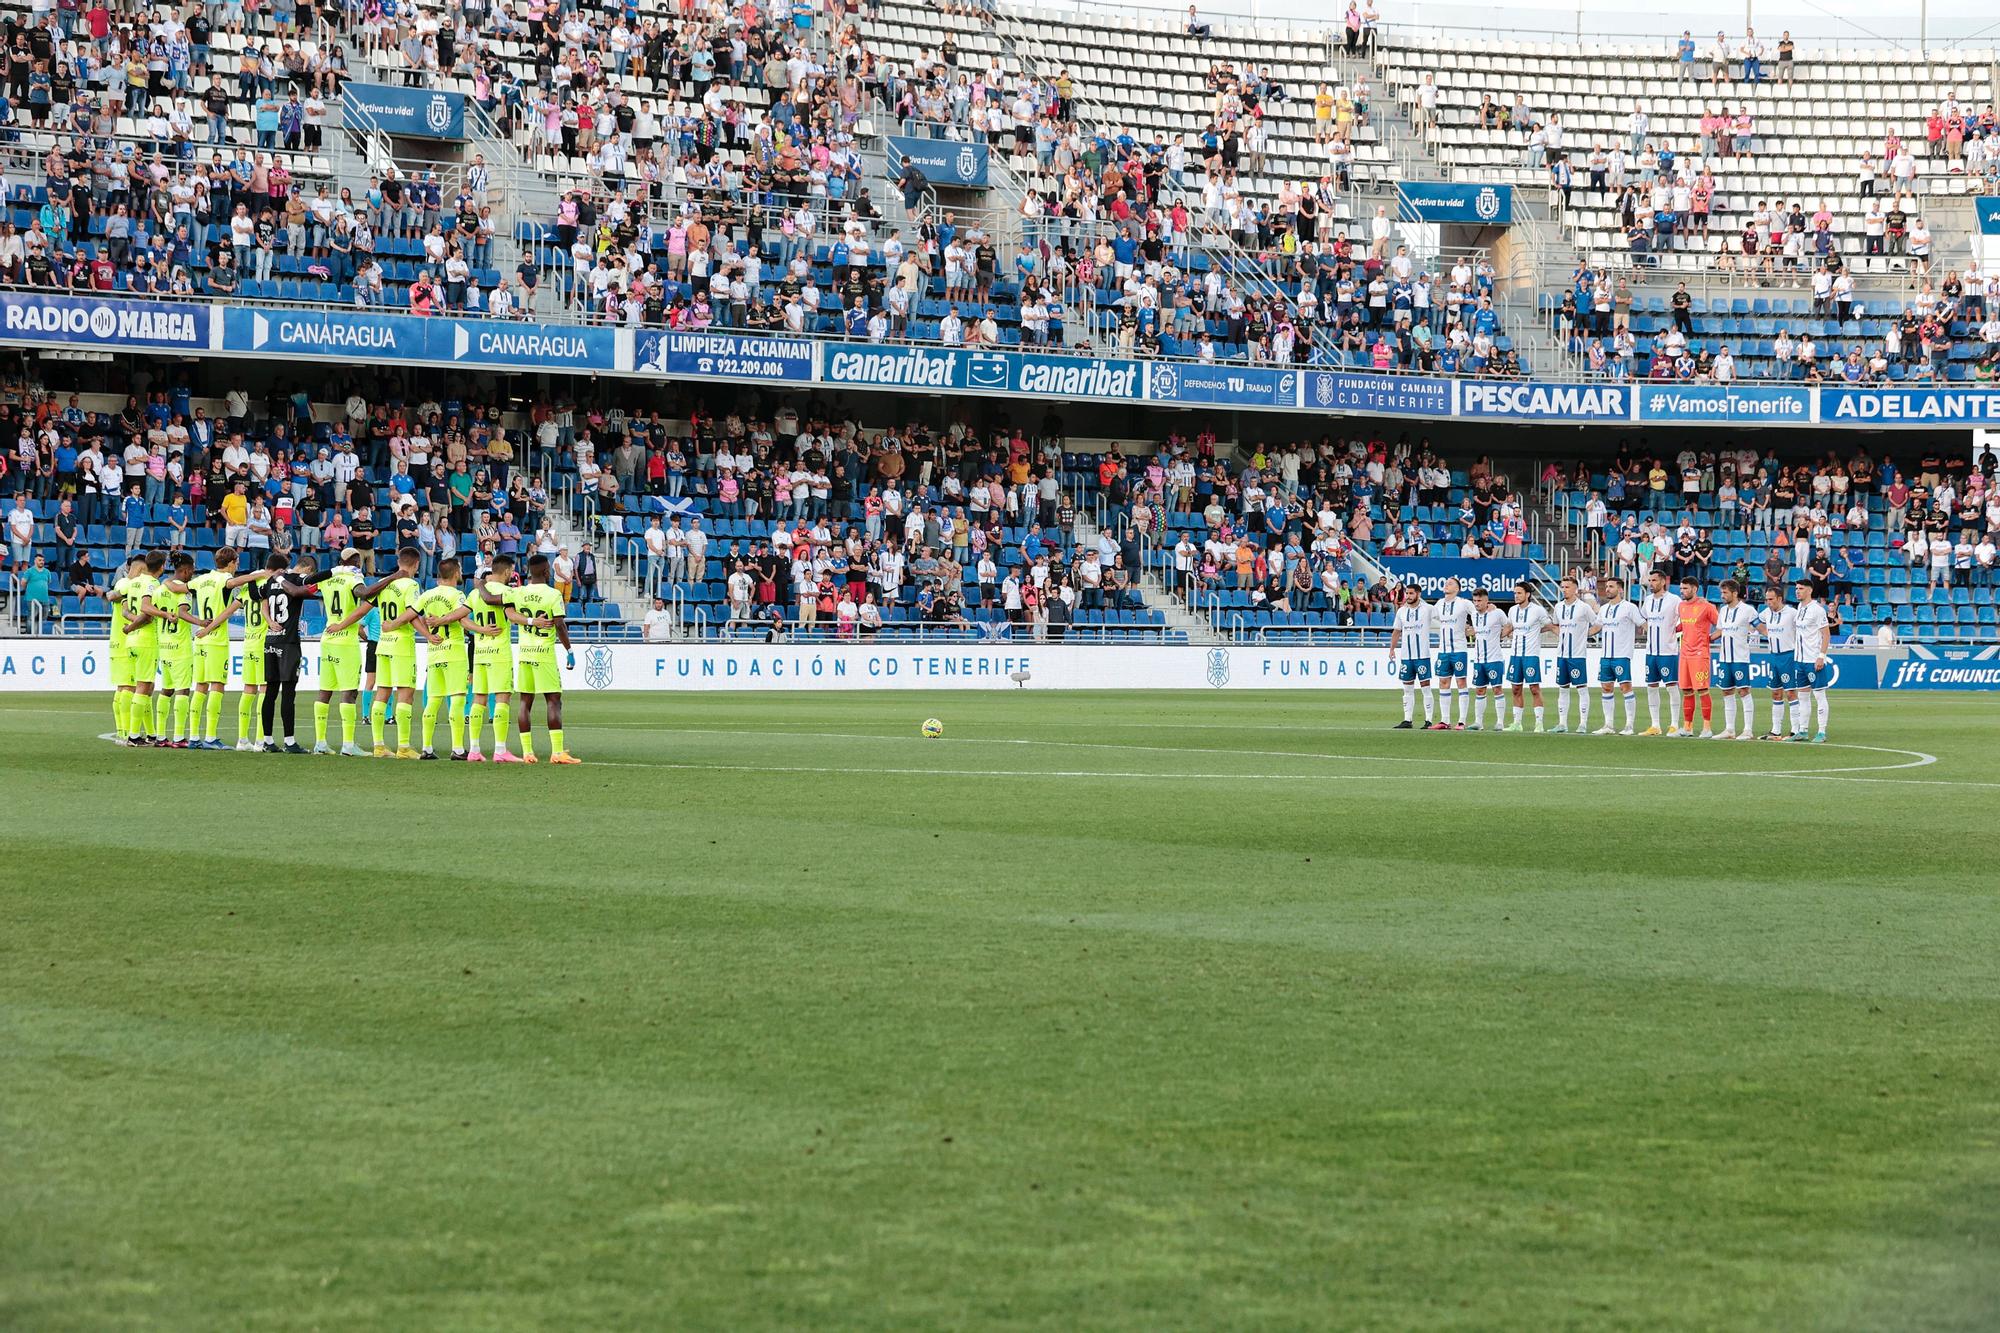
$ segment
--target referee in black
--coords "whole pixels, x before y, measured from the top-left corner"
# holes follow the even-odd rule
[[[301,636],[304,604],[316,596],[316,587],[327,575],[318,569],[310,556],[301,555],[289,571],[297,575],[296,580],[288,577],[287,557],[273,552],[266,564],[271,575],[263,589],[264,612],[268,628],[265,646],[265,690],[261,702],[265,753],[307,754],[296,742],[296,691],[303,653]],[[275,724],[280,707],[282,711],[284,743],[280,748]]]

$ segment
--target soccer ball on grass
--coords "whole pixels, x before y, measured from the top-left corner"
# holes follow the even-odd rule
[[[941,737],[944,731],[943,723],[934,717],[923,721],[920,729],[922,736],[928,739],[933,739]]]

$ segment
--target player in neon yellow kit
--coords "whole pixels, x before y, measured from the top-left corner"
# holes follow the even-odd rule
[[[185,552],[175,554],[171,578],[162,579],[153,601],[159,613],[159,668],[162,692],[155,700],[155,727],[171,748],[186,749],[193,731],[189,716],[194,678],[194,655],[192,633],[195,622],[188,585],[193,575],[193,557]]]
[[[513,685],[512,623],[505,614],[512,592],[513,557],[503,554],[494,556],[488,578],[468,599],[473,609],[468,624],[475,638],[472,671],[472,708],[467,759],[473,763],[485,760],[480,748],[480,732],[488,700],[492,700],[496,762],[516,762],[505,746],[510,715],[509,702]]]
[[[360,551],[349,546],[340,553],[339,564],[317,585],[327,623],[320,638],[319,696],[314,706],[315,754],[334,753],[325,739],[334,696],[339,695],[342,744],[339,753],[352,758],[366,755],[355,743],[358,720],[356,697],[362,676],[363,652],[358,626],[373,608],[372,598],[393,580],[393,575],[370,584],[365,582],[360,568]]]
[[[426,700],[422,723],[422,759],[437,759],[433,744],[440,709],[448,715],[452,741],[451,760],[463,761],[467,758],[465,746],[466,729],[463,700],[468,684],[468,650],[466,622],[473,612],[460,588],[460,563],[450,556],[438,563],[438,584],[425,592],[417,602],[420,629],[429,643]]]
[[[564,599],[549,581],[550,560],[539,552],[527,560],[528,582],[508,595],[508,618],[521,629],[516,652],[516,724],[524,763],[537,762],[532,741],[532,704],[537,693],[544,697],[546,723],[551,741],[551,763],[578,764],[565,750],[562,714],[562,681],[555,651],[559,642],[570,668],[574,669],[574,654],[569,640]]]
[[[237,574],[238,553],[226,547],[216,551],[214,568],[193,577],[188,583],[197,623],[193,631],[193,652],[195,664],[195,692],[190,748],[221,750],[226,748],[218,739],[223,700],[230,673],[231,646],[227,627],[232,611],[239,600],[238,589],[261,578],[261,573]]]
[[[108,598],[110,609],[110,676],[114,691],[114,743],[124,745],[127,741],[134,688],[132,650],[127,641],[127,595],[145,575],[144,557],[135,555],[123,563],[120,575],[109,589]]]
[[[127,740],[131,745],[151,745],[159,742],[154,734],[155,706],[153,700],[158,663],[160,613],[154,598],[160,587],[159,576],[165,570],[166,554],[155,550],[144,557],[140,574],[126,578],[123,599],[132,696],[128,701]]]
[[[235,594],[233,605],[241,605],[244,617],[242,690],[239,696],[237,751],[244,752],[259,750],[263,739],[262,698],[266,681],[266,654],[269,626],[264,596],[274,571],[270,562],[277,561],[276,572],[283,572],[285,564],[283,555],[267,556],[267,568],[246,574],[235,581],[244,584]]]
[[[397,571],[372,598],[380,619],[376,678],[373,698],[372,729],[376,738],[375,757],[391,757],[391,753],[384,744],[391,694],[393,690],[397,746],[392,757],[413,760],[419,757],[412,745],[415,702],[416,671],[417,603],[424,589],[415,575],[421,566],[421,553],[413,546],[399,550]]]

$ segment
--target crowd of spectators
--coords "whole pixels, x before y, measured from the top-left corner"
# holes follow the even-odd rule
[[[355,546],[368,569],[399,546],[417,547],[427,578],[447,556],[481,567],[495,554],[548,553],[565,593],[587,602],[597,599],[597,555],[588,543],[573,551],[554,533],[546,491],[530,469],[519,465],[532,439],[550,448],[569,431],[570,409],[540,405],[521,428],[502,427],[500,407],[448,395],[406,394],[386,384],[372,397],[357,378],[334,413],[316,412],[303,387],[257,398],[233,389],[215,418],[194,400],[185,382],[134,394],[117,414],[87,411],[74,393],[60,397],[39,389],[12,392],[0,407],[0,494],[12,494],[4,570],[20,580],[41,564],[44,595],[100,596],[116,576],[91,555],[91,548],[117,544],[125,551],[224,545],[250,552],[320,555]],[[38,520],[29,499],[47,502]]]
[[[1886,548],[1907,564],[1913,581],[1929,587],[1993,586],[2000,533],[2000,493],[1990,452],[1975,467],[1969,455],[1928,450],[1907,473],[1891,456],[1876,458],[1864,447],[1845,459],[1831,453],[1807,462],[1783,463],[1772,449],[1681,450],[1671,459],[1622,445],[1609,465],[1578,464],[1567,470],[1552,465],[1541,479],[1544,487],[1587,495],[1580,515],[1586,538],[1603,571],[1626,578],[1664,563],[1679,577],[1690,573],[1709,586],[1727,574],[1752,587],[1803,575],[1821,584],[1820,593],[1845,606],[1853,603],[1857,569],[1863,566],[1869,532],[1882,534]],[[1717,538],[1756,533],[1766,538],[1764,563],[1753,568],[1746,554],[1727,570],[1716,566]]]
[[[1696,314],[1694,297],[1683,280],[1665,300],[1667,323],[1654,329],[1644,317],[1634,320],[1641,297],[1626,276],[1582,265],[1554,308],[1553,325],[1566,350],[1594,374],[1616,379],[1718,383],[1757,379],[1809,383],[1940,382],[1965,378],[1988,384],[2000,375],[2000,275],[1987,275],[1970,260],[1964,269],[1949,269],[1936,281],[1927,273],[1897,310],[1868,310],[1858,295],[1852,274],[1834,263],[1799,276],[1812,293],[1809,317],[1766,316],[1767,330],[1746,340],[1712,332],[1703,337],[1702,323],[1741,322],[1739,315]],[[1879,329],[1879,338],[1861,336]]]
[[[1073,549],[1074,496],[1065,473],[1061,420],[1046,416],[1037,432],[1003,426],[983,435],[958,422],[942,430],[918,421],[870,430],[849,416],[782,401],[766,414],[696,412],[679,430],[657,415],[591,414],[588,427],[556,455],[559,469],[573,468],[593,519],[609,519],[624,533],[647,594],[680,604],[707,601],[719,582],[723,603],[712,618],[732,633],[871,635],[888,622],[968,627],[1060,640],[1082,613],[1135,610],[1136,545],[1107,536],[1095,546]]]

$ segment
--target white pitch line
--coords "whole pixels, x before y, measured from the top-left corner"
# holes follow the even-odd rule
[[[1842,749],[1905,756],[1907,763],[1816,769],[1734,770],[1653,769],[1644,765],[1571,764],[1499,759],[1468,759],[1434,755],[1393,755],[1162,746],[1027,738],[974,736],[956,738],[956,743],[1090,749],[1183,755],[1197,754],[1330,761],[1445,765],[1503,769],[1517,773],[1524,769],[1577,773],[1622,774],[1634,772],[1667,776],[1737,776],[1780,777],[1892,771],[1936,764],[1937,758],[1922,751],[1829,742],[1815,748],[1822,750]],[[860,740],[908,744],[908,738],[883,734],[673,727],[615,724],[593,729],[620,731],[656,732],[663,734]]]

